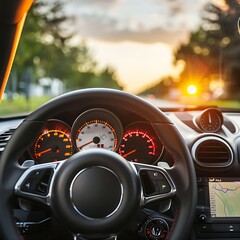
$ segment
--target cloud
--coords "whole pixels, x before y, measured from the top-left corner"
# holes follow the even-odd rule
[[[167,14],[170,16],[174,16],[179,15],[183,16],[187,14],[195,14],[200,11],[203,7],[203,5],[210,1],[208,0],[196,0],[198,1],[190,0],[151,0],[152,4],[154,4],[157,6],[161,6],[163,10],[164,9],[167,9]]]
[[[146,29],[141,25],[137,28],[138,27],[133,28],[129,25],[125,24],[125,26],[121,25],[117,20],[112,18],[100,15],[83,15],[79,16],[78,23],[78,30],[80,34],[83,38],[93,38],[99,40],[113,42],[118,42],[129,41],[149,44],[154,43],[165,43],[169,45],[175,45],[179,43],[179,39],[185,40],[186,36],[186,32],[179,30],[175,30],[167,29],[160,27],[154,27]]]
[[[178,14],[182,14],[180,13],[184,12],[184,7],[186,4],[186,0],[185,1],[185,2],[182,0],[152,0],[152,3],[157,5],[161,5],[161,6],[165,5],[169,14],[173,15]]]
[[[173,32],[165,30],[161,28],[156,28],[152,29],[143,31],[132,31],[128,29],[126,29],[118,31],[107,32],[100,34],[95,34],[95,37],[105,41],[116,42],[128,41],[139,42],[148,44],[157,43],[162,42],[160,43],[165,43],[171,45],[175,45],[180,42],[179,41],[179,37],[177,40],[176,36],[180,37],[178,36],[182,33],[178,32]]]
[[[184,5],[178,0],[174,0],[176,1],[171,1],[169,2],[170,8],[170,12],[173,16],[179,14],[180,14],[184,11],[183,7]]]
[[[87,6],[99,8],[103,8],[103,9],[105,8],[109,9],[113,8],[117,6],[123,2],[125,1],[123,0],[73,0],[71,3],[75,4],[73,5],[84,6],[82,7]]]

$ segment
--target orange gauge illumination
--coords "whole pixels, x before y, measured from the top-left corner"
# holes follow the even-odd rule
[[[155,142],[150,136],[147,132],[143,131],[133,130],[134,131],[129,131],[124,134],[122,142],[120,145],[119,150],[119,154],[123,157],[129,161],[151,164],[156,161],[157,157],[158,159],[156,146]]]
[[[35,158],[39,163],[43,163],[53,161],[55,162],[61,160],[66,159],[72,155],[73,151],[73,149],[70,137],[64,132],[60,130],[48,130],[39,136],[34,145],[34,154]]]

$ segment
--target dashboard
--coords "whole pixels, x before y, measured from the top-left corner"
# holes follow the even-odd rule
[[[194,236],[198,239],[239,239],[240,235],[240,230],[239,226],[240,216],[239,212],[240,206],[240,177],[239,173],[240,167],[239,157],[240,151],[240,137],[239,133],[240,125],[240,114],[237,112],[226,111],[214,108],[210,108],[199,111],[191,111],[168,113],[183,136],[189,148],[194,162],[197,175],[198,193],[198,200],[196,212],[196,216],[194,226]]]
[[[50,162],[56,162],[68,158],[76,152],[94,148],[103,148],[112,151],[114,151],[129,161],[151,164],[155,164],[162,155],[164,148],[152,126],[148,122],[140,120],[134,121],[129,124],[123,124],[117,116],[113,112],[103,108],[92,108],[81,113],[75,118],[70,121],[67,119],[49,119],[41,130],[33,144],[29,147],[28,152],[31,158],[38,164]]]
[[[240,164],[239,160],[240,148],[240,113],[227,111],[215,108],[184,110],[162,110],[178,129],[190,151],[197,175],[198,187],[198,199],[192,239],[233,239],[240,236],[240,229],[239,225],[240,219]],[[81,108],[71,113],[66,109],[48,119],[36,138],[29,146],[27,150],[19,160],[19,164],[24,164],[25,160],[33,159],[36,165],[49,162],[57,162],[66,159],[78,151],[85,151],[92,148],[103,148],[117,153],[129,161],[161,166],[170,167],[174,164],[174,160],[163,145],[153,126],[145,120],[144,116],[140,116],[135,113],[119,111],[108,106],[98,106],[90,109]],[[1,152],[14,131],[24,119],[24,117],[3,119],[0,123],[0,152]],[[167,203],[168,207],[160,211],[163,215],[171,210],[171,204]],[[166,226],[168,219],[161,218]],[[150,206],[151,211],[156,208]],[[150,225],[150,220],[145,223]],[[147,239],[154,239],[149,236]]]

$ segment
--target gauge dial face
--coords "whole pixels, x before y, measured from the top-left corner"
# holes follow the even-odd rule
[[[72,143],[71,145],[71,140],[68,135],[64,132],[60,130],[47,130],[39,136],[34,145],[34,154],[35,158],[38,162],[43,163],[51,161],[55,162],[61,160],[65,159],[71,156],[73,152]]]
[[[77,118],[73,124],[72,131],[72,138],[74,141],[76,148],[80,151],[93,148],[102,148],[114,151],[117,149],[119,143],[122,136],[122,132],[123,132],[121,123],[119,119],[111,112],[107,110],[100,108],[94,108],[84,112]]]
[[[34,160],[38,162],[39,163],[43,163],[55,161],[59,161],[65,159],[69,157],[73,154],[73,148],[70,136],[70,127],[66,124],[64,122],[57,120],[53,119],[47,121],[44,127],[36,139],[34,143],[30,148],[29,151]]]
[[[136,125],[130,126],[125,132],[123,136],[123,138],[118,150],[120,155],[129,161],[151,164],[155,163],[160,156],[163,149],[162,145],[157,138],[148,124],[144,123],[139,123]]]
[[[215,109],[209,109],[202,113],[202,115],[200,117],[200,125],[203,130],[207,132],[215,132],[219,131],[222,125],[223,122],[222,113]]]
[[[84,150],[92,148],[102,148],[110,150],[115,150],[116,148],[117,142],[117,138],[116,133],[114,129],[109,123],[99,120],[93,120],[91,121],[86,123],[82,126],[81,126],[77,132],[76,139],[75,139],[78,150]]]

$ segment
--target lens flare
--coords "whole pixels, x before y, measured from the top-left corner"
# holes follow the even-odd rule
[[[189,85],[187,88],[187,90],[188,94],[193,95],[197,93],[197,87],[194,85]]]

